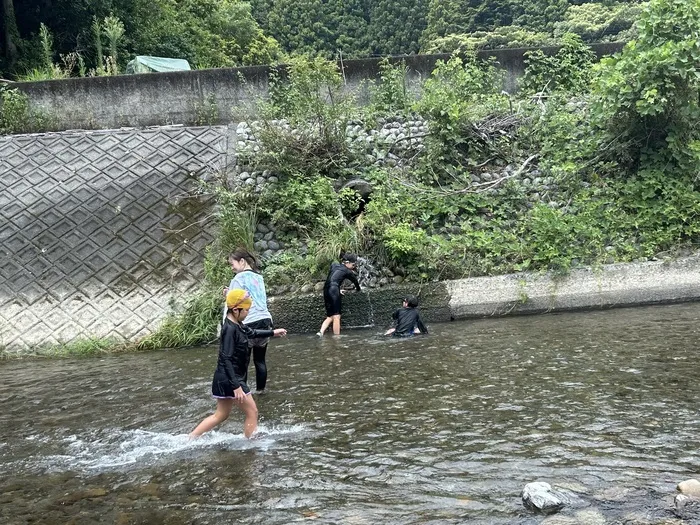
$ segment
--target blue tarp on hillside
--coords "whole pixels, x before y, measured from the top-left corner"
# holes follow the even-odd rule
[[[137,56],[127,64],[126,73],[164,72],[177,71],[181,71],[192,70],[187,60],[160,57],[146,56]]]

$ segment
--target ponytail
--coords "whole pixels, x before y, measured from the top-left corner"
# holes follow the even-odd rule
[[[257,260],[251,252],[244,248],[240,247],[235,250],[229,254],[228,259],[233,259],[237,261],[244,260],[246,261],[253,271],[258,272],[259,270]]]

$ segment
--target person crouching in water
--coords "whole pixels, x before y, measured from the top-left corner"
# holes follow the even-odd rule
[[[253,302],[248,291],[240,289],[229,290],[226,296],[227,313],[221,333],[218,360],[212,383],[212,396],[218,401],[215,413],[204,419],[190,434],[190,438],[196,438],[228,419],[234,403],[238,405],[245,415],[244,436],[249,439],[257,429],[258,412],[257,407],[246,381],[251,352],[248,339],[253,338],[278,337],[286,335],[286,329],[264,330],[254,330],[243,323]]]
[[[396,310],[392,315],[394,326],[385,333],[385,335],[391,335],[395,337],[407,337],[416,334],[427,334],[428,331],[421,318],[418,309],[418,299],[414,296],[409,296],[403,300],[402,308]]]
[[[358,293],[361,289],[358,280],[353,271],[356,266],[357,260],[357,256],[353,254],[344,254],[342,258],[342,264],[335,262],[331,265],[323,291],[324,300],[327,317],[323,322],[317,335],[322,336],[332,322],[334,335],[339,335],[341,327],[340,323],[342,307],[341,295],[345,293],[339,288],[345,279],[349,279],[355,286]]]

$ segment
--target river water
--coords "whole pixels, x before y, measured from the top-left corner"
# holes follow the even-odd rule
[[[272,341],[268,352],[269,392],[257,397],[262,431],[258,440],[244,440],[239,413],[203,439],[190,443],[185,435],[215,406],[208,393],[217,355],[214,347],[81,359],[0,361],[0,524],[204,524],[237,523],[284,524],[307,520],[332,524],[552,523],[553,517],[537,516],[523,507],[519,494],[526,483],[540,480],[570,491],[576,503],[556,517],[556,523],[661,523],[670,518],[676,483],[700,474],[699,358],[697,349],[700,303],[553,315],[491,319],[431,325],[431,335],[407,340],[381,338],[379,329],[347,331],[338,338],[300,335]]]

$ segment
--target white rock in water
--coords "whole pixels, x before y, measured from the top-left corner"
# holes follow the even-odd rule
[[[700,498],[700,481],[696,479],[689,479],[678,484],[677,488],[682,494],[693,497]]]
[[[536,510],[545,513],[552,513],[561,510],[564,506],[566,502],[564,496],[553,489],[549,483],[543,482],[533,482],[526,485],[523,489],[521,495],[524,506],[532,510]]]
[[[683,494],[678,494],[674,499],[674,514],[680,518],[686,520],[692,520],[700,518],[700,498],[693,497]]]

